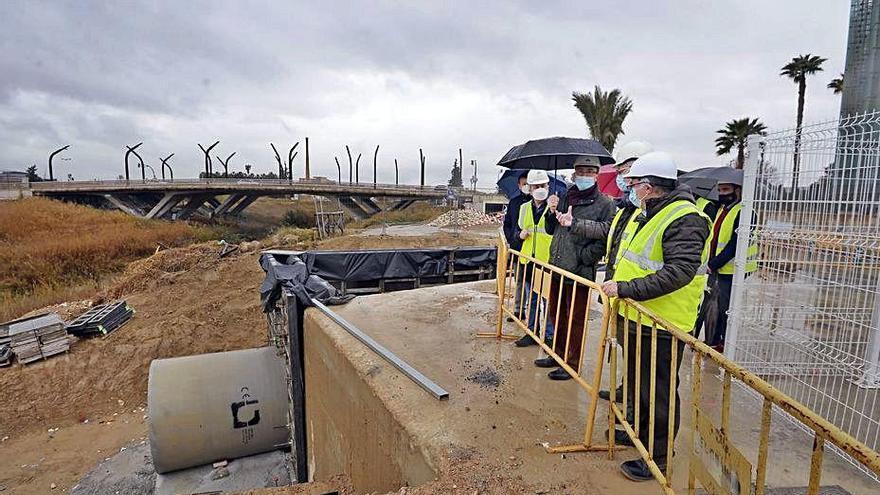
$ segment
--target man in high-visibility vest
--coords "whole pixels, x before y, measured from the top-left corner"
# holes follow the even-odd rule
[[[503,232],[507,243],[510,249],[520,251],[523,242],[519,235],[518,229],[520,208],[531,199],[529,193],[530,189],[527,183],[527,171],[523,171],[518,178],[518,183],[519,193],[510,199],[505,214],[503,222]],[[521,308],[521,296],[523,292],[523,275],[521,272],[517,277],[515,281],[514,308]],[[513,317],[508,317],[507,321],[513,321]]]
[[[624,229],[614,261],[615,267],[613,277],[601,285],[607,296],[635,300],[680,331],[689,332],[694,328],[706,281],[704,264],[707,260],[710,220],[696,208],[690,188],[678,187],[676,163],[668,153],[652,152],[637,158],[626,178],[629,182],[631,201],[640,205],[641,213],[630,218]],[[662,471],[671,459],[667,459],[667,444],[674,441],[680,420],[679,394],[670,395],[671,374],[675,373],[676,381],[685,346],[659,327],[656,337],[656,367],[651,368],[652,335],[650,319],[630,313],[627,321],[624,309],[620,304],[617,317],[618,328],[628,333],[627,364],[629,400],[638,400],[640,411],[637,428],[640,440],[647,448],[653,440],[652,457]],[[626,477],[635,481],[652,480],[653,476],[644,460],[640,458],[621,463],[621,470]],[[669,404],[675,400],[674,430],[669,432]],[[641,369],[636,369],[637,347],[641,348]],[[672,346],[677,342],[677,362],[671,358]],[[649,437],[652,406],[653,410],[653,439]],[[640,373],[640,390],[635,389],[636,373]],[[638,322],[639,318],[642,323],[640,336]],[[640,346],[635,345],[640,337]]]
[[[718,207],[716,203],[706,197],[698,195],[697,193],[694,193],[695,199],[696,199],[695,204],[697,208],[711,219],[715,217]]]
[[[550,257],[550,248],[552,237],[546,230],[547,200],[549,196],[549,177],[544,170],[530,170],[526,180],[532,199],[520,206],[516,235],[523,241],[520,252],[548,264]],[[519,313],[528,315],[528,328],[538,333],[540,325],[536,325],[537,316],[542,305],[542,299],[540,295],[542,284],[541,276],[543,272],[534,270],[534,263],[524,258],[520,258],[521,270],[523,274],[524,296],[521,301],[523,308],[517,308]],[[524,347],[537,344],[530,335],[525,335],[514,343],[518,347]],[[552,341],[553,327],[551,322],[547,320],[544,339]]]
[[[739,225],[742,193],[742,174],[740,173],[729,182],[718,184],[719,202],[721,206],[715,215],[710,241],[708,268],[710,276],[717,282],[718,292],[718,316],[713,329],[706,328],[706,343],[723,353],[726,333],[733,277],[735,272],[734,260],[739,237],[737,231]],[[757,244],[749,243],[745,268],[746,277],[757,269]],[[749,236],[745,235],[748,243]]]

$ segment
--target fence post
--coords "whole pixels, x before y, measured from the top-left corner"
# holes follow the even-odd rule
[[[739,225],[737,231],[738,238],[734,264],[735,268],[729,312],[728,326],[725,338],[725,356],[736,362],[737,342],[739,328],[744,324],[745,315],[740,309],[744,301],[745,289],[745,272],[748,253],[748,247],[752,240],[752,220],[759,162],[761,152],[760,145],[761,135],[751,135],[748,141],[748,155],[743,169],[742,207],[739,216]]]

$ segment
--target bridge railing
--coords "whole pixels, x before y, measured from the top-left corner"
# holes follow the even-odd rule
[[[68,181],[37,182],[31,184],[31,189],[39,191],[79,190],[90,187],[101,188],[121,187],[119,188],[137,187],[160,188],[167,186],[179,186],[194,185],[207,186],[212,185],[231,186],[305,186],[317,190],[322,188],[335,189],[339,187],[344,187],[354,191],[368,191],[373,189],[396,190],[411,192],[416,190],[446,194],[447,190],[446,186],[432,186],[404,185],[380,183],[355,183],[332,181],[320,179],[306,179],[302,178],[291,181],[283,179],[231,178],[186,178],[169,180],[154,179],[140,180],[120,180]],[[456,194],[466,194],[470,192],[464,188],[453,188]]]

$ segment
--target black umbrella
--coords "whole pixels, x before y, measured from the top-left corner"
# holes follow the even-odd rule
[[[558,137],[553,137],[528,141],[512,148],[501,158],[498,165],[506,168],[554,170],[574,168],[574,162],[581,156],[593,161],[597,168],[601,165],[613,164],[614,160],[606,149],[597,141],[593,139]]]
[[[718,199],[717,183],[730,183],[742,185],[743,175],[743,171],[729,167],[723,166],[721,167],[704,167],[682,174],[677,178],[680,182],[689,186],[695,194],[706,198],[713,201]]]

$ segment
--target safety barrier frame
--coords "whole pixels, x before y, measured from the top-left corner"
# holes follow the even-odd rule
[[[489,333],[477,333],[477,337],[507,340],[517,339],[521,336],[503,333],[504,316],[510,317],[516,326],[535,341],[558,365],[570,374],[575,382],[586,391],[591,401],[585,422],[585,433],[582,443],[544,448],[551,453],[566,453],[596,451],[609,451],[615,447],[605,444],[593,444],[592,439],[599,397],[607,339],[608,319],[610,312],[610,300],[596,283],[509,248],[502,236],[498,244],[496,277],[497,285],[496,290],[499,298],[496,331]],[[571,300],[574,300],[579,288],[588,292],[582,331],[578,364],[582,363],[587,349],[590,310],[597,293],[602,310],[602,320],[599,332],[596,360],[597,364],[589,380],[584,379],[577,369],[572,368],[565,360],[570,348],[574,306],[564,309],[569,312],[565,349],[562,357],[554,351],[559,328],[554,332],[553,341],[548,345],[544,340],[547,318],[542,318],[542,325],[533,331],[527,325],[531,312],[539,310],[523,303],[525,314],[506,305],[515,295],[508,285],[514,285],[525,269],[519,259],[525,259],[533,266],[530,287],[541,286],[541,293],[546,293],[553,275],[559,276],[559,286],[554,323],[558,323],[563,306],[562,299],[564,279],[573,282]],[[524,300],[527,296],[524,286],[521,295]],[[535,315],[536,324],[539,318]]]
[[[609,389],[611,393],[608,421],[609,429],[613,429],[616,422],[621,424],[664,492],[668,494],[676,494],[672,486],[672,453],[674,441],[667,444],[667,467],[663,472],[653,458],[654,405],[656,394],[656,343],[659,332],[667,332],[672,339],[671,361],[681,358],[678,354],[679,343],[692,351],[691,441],[687,451],[689,457],[688,494],[695,494],[697,481],[710,493],[730,493],[763,495],[765,491],[772,410],[774,404],[814,433],[807,495],[819,494],[824,448],[826,442],[837,447],[869,470],[880,475],[880,454],[857,440],[802,404],[783,393],[765,381],[649,310],[639,303],[628,299],[616,299],[612,305],[614,318],[609,321],[616,328],[618,309],[623,306],[623,352],[626,357],[630,345],[628,328],[631,321],[636,327],[636,370],[642,358],[641,337],[644,326],[651,332],[650,361],[650,393],[649,430],[650,444],[646,447],[638,438],[639,409],[637,402],[632,425],[626,416],[628,397],[620,405],[615,401],[618,382],[617,332],[606,332],[612,347],[609,351],[611,360]],[[763,398],[757,462],[753,479],[751,465],[728,438],[731,403],[731,391],[733,378]],[[708,360],[715,362],[722,374],[722,404],[720,428],[716,428],[707,415],[701,411],[702,387],[701,379],[703,363]],[[702,463],[696,452],[698,437],[719,457],[736,483],[730,483],[740,491],[732,492],[718,483]],[[670,395],[674,396],[677,385],[677,366],[670,366]],[[670,400],[668,429],[673,431],[675,414],[675,400]],[[624,365],[623,381],[625,390],[630,379],[640,380],[640,374],[630,378]],[[613,456],[614,435],[609,435],[609,446]],[[650,325],[642,323],[642,316],[651,321]],[[747,476],[748,483],[742,483],[743,475]],[[754,478],[754,493],[751,487]]]

